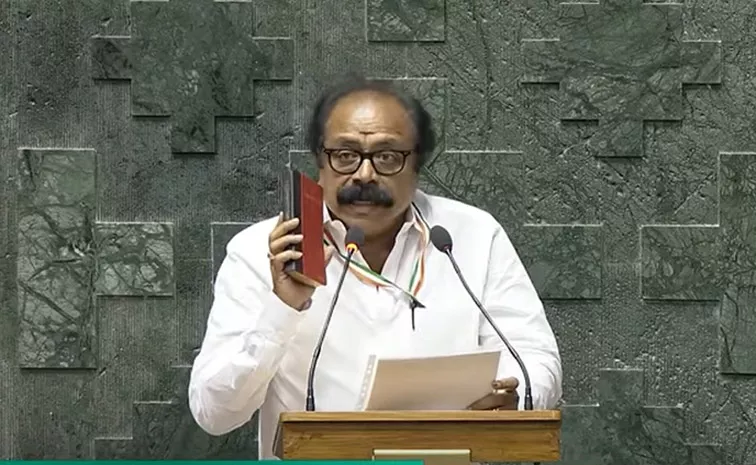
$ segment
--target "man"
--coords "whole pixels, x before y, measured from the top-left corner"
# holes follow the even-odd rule
[[[282,216],[258,222],[232,238],[215,283],[215,295],[202,348],[194,363],[189,389],[189,405],[196,421],[208,433],[220,436],[246,423],[260,409],[261,458],[272,458],[272,442],[280,412],[305,410],[306,381],[312,353],[343,265],[344,239],[348,227],[357,226],[365,232],[365,241],[348,273],[324,343],[315,380],[316,406],[324,412],[355,409],[368,356],[375,353],[385,356],[415,356],[467,352],[486,347],[503,349],[500,371],[491,394],[468,407],[475,409],[514,409],[522,401],[522,372],[463,288],[446,257],[429,243],[429,230],[435,223],[446,227],[454,240],[455,255],[469,284],[525,362],[532,380],[534,409],[554,408],[561,396],[561,362],[556,342],[540,301],[505,231],[491,215],[477,208],[449,199],[427,195],[417,189],[418,171],[436,144],[429,115],[418,101],[383,83],[354,79],[327,91],[316,105],[309,128],[308,144],[319,165],[319,183],[323,188],[328,285],[317,289],[295,282],[282,271],[284,263],[300,255],[285,248],[303,239],[290,233],[299,220],[282,221]],[[415,296],[425,307],[414,310],[414,326],[407,292]]]

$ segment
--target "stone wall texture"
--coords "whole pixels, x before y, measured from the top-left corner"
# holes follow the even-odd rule
[[[350,71],[394,81],[421,96],[433,115],[441,143],[421,177],[424,190],[469,202],[491,211],[510,233],[544,301],[562,351],[565,381],[562,462],[575,465],[756,464],[756,28],[756,4],[751,0],[687,0],[683,3],[631,0],[562,3],[554,0],[173,0],[0,0],[0,459],[147,458],[257,458],[255,422],[224,437],[209,437],[194,424],[185,401],[188,372],[200,342],[212,297],[212,281],[230,237],[249,224],[277,213],[278,173],[288,161],[306,171],[314,169],[302,136],[311,104],[321,87]]]

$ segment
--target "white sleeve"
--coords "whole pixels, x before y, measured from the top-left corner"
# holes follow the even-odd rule
[[[193,416],[200,427],[211,435],[225,434],[248,422],[264,401],[269,384],[276,373],[282,358],[305,313],[293,309],[280,300],[271,290],[271,279],[267,261],[256,267],[243,257],[240,242],[232,240],[227,247],[227,253],[217,275],[214,291],[214,296],[201,349],[193,364],[188,391],[189,406]]]
[[[520,356],[531,378],[533,405],[533,409],[552,409],[557,407],[562,395],[562,371],[560,355],[554,334],[547,320],[542,303],[514,247],[503,228],[499,227],[494,234],[491,245],[487,277],[483,294],[482,302],[501,331]],[[498,379],[515,376],[519,381],[518,393],[520,398],[520,409],[523,409],[525,384],[523,375],[516,361],[508,351],[485,318],[481,315],[480,337],[482,347],[503,347]]]

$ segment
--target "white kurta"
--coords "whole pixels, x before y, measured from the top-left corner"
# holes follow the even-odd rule
[[[229,242],[226,256],[216,278],[214,298],[201,351],[194,362],[189,388],[189,404],[195,419],[206,432],[219,436],[245,424],[260,408],[260,459],[271,458],[273,438],[280,412],[304,410],[307,374],[313,351],[342,268],[342,262],[334,257],[327,269],[328,285],[315,291],[310,309],[300,312],[288,307],[273,294],[268,259],[268,236],[278,218],[270,218],[244,229]],[[368,355],[375,353],[386,356],[412,356],[455,353],[494,347],[503,347],[499,377],[515,376],[520,380],[519,395],[522,404],[524,384],[520,369],[466,293],[446,256],[428,244],[424,254],[425,275],[417,297],[427,308],[416,309],[414,331],[407,298],[398,292],[369,285],[348,273],[319,359],[315,380],[316,408],[320,411],[344,411],[356,408]],[[411,215],[400,232],[381,274],[407,291],[422,236],[418,221],[445,226],[454,240],[454,254],[467,281],[522,358],[532,378],[534,409],[554,409],[562,394],[562,368],[557,344],[540,300],[505,230],[491,215],[475,207],[418,191],[414,202],[420,213]],[[326,226],[342,248],[345,231],[341,222],[331,222],[325,211]]]

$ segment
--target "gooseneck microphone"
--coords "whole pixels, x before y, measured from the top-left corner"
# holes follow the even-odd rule
[[[340,278],[333,295],[327,315],[318,340],[314,349],[307,381],[306,411],[310,412],[315,410],[314,389],[314,376],[317,364],[323,345],[325,336],[339,296],[343,283],[354,253],[364,244],[364,233],[359,227],[351,227],[346,234],[345,242],[347,253]]]
[[[464,278],[452,253],[452,239],[448,231],[442,226],[436,225],[431,228],[430,235],[431,241],[436,249],[447,255],[459,279],[467,292],[483,315],[507,348],[518,364],[523,374],[525,386],[524,405],[524,410],[533,410],[532,389],[529,375],[524,363],[515,349],[509,342],[497,326],[488,312],[472,291]]]

